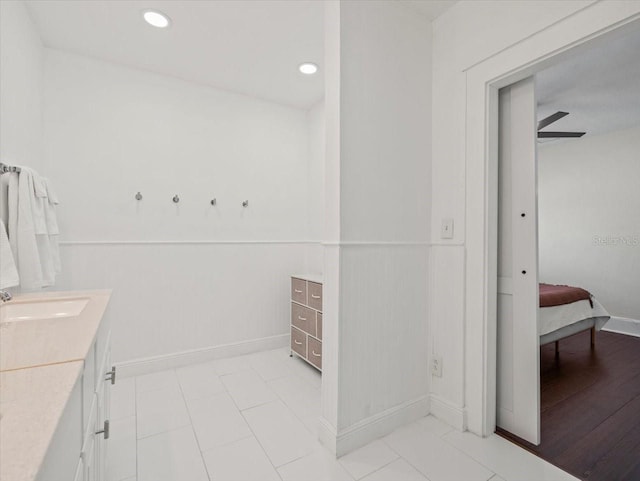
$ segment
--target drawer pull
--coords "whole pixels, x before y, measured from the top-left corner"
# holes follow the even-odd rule
[[[314,351],[316,350],[312,350],[312,355],[313,355],[317,357],[321,357],[321,353],[319,354]]]
[[[103,434],[105,440],[109,439],[110,433],[110,422],[109,420],[105,420],[103,425],[103,429],[95,432],[96,435],[101,434]]]
[[[116,381],[116,367],[112,365],[112,369],[106,373],[105,374],[105,381],[111,381],[112,386]]]
[[[317,296],[312,294],[311,297],[314,299],[320,299],[320,296]]]
[[[294,289],[294,292],[296,293],[300,293],[304,292],[302,290]]]
[[[297,345],[302,345],[302,342],[298,341],[294,339],[294,343]]]
[[[299,316],[298,315],[298,320],[303,321],[307,321],[307,318],[303,318]]]

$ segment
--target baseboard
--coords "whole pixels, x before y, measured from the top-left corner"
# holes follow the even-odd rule
[[[337,436],[334,426],[322,416],[319,418],[318,429],[318,439],[323,446],[325,446],[335,457],[337,450],[337,444],[336,446]]]
[[[261,351],[275,349],[287,346],[289,342],[289,334],[279,335],[234,343],[179,352],[117,363],[118,376],[123,378],[156,372],[228,357],[233,357]]]
[[[334,427],[324,419],[320,419],[318,432],[320,441],[328,450],[338,457],[342,456],[379,438],[392,432],[399,427],[417,420],[429,414],[429,396],[424,396],[393,407],[363,420],[337,433]]]
[[[612,316],[608,322],[603,326],[602,330],[605,331],[621,334],[623,334],[635,337],[640,337],[640,320]]]
[[[430,399],[430,413],[435,417],[455,428],[459,431],[464,431],[467,429],[466,412],[463,408],[458,407],[434,394],[431,394]]]

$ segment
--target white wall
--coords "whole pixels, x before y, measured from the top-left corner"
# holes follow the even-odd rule
[[[314,239],[324,240],[325,198],[324,186],[326,145],[325,110],[323,100],[312,107],[307,114],[307,119],[309,131],[309,162],[308,173],[309,177],[308,192],[309,208],[308,212],[309,230],[309,238]],[[308,248],[308,268],[310,273],[322,273],[323,267],[323,248],[320,244]]]
[[[429,227],[430,171],[430,77],[431,33],[429,20],[394,2],[342,2],[329,5],[325,15],[327,37],[325,46],[327,70],[327,216],[326,235],[330,245],[325,250],[325,279],[330,288],[325,294],[327,343],[323,356],[337,372],[329,374],[326,368],[323,380],[323,440],[340,455],[428,411],[427,338],[427,272]]]
[[[536,61],[533,50],[545,55],[569,44],[574,35],[586,36],[608,26],[603,11],[612,18],[632,15],[637,8],[629,2],[559,1],[460,1],[433,22],[433,144],[431,234],[433,247],[431,251],[430,320],[432,351],[442,357],[443,378],[432,381],[432,412],[461,429],[467,428],[478,434],[487,433],[491,420],[484,417],[486,388],[484,373],[489,361],[487,349],[490,344],[483,326],[486,285],[480,286],[487,266],[481,251],[487,238],[479,236],[467,237],[467,229],[471,224],[476,232],[481,232],[486,219],[467,217],[466,212],[476,210],[474,202],[486,202],[477,187],[487,173],[482,165],[470,164],[467,137],[469,123],[482,123],[483,113],[475,112],[468,120],[467,71],[489,63],[493,71],[499,71],[500,62],[504,62],[503,75],[516,66]],[[454,239],[440,239],[440,225],[443,218],[454,219]],[[473,153],[475,157],[482,157],[479,151]]]
[[[540,280],[546,282],[577,285],[585,288],[594,294],[612,316],[640,319],[640,299],[637,294],[640,281],[640,193],[638,186],[640,175],[640,126],[623,130],[573,141],[543,143],[538,149],[539,248]]]
[[[42,160],[42,105],[43,83],[43,47],[39,36],[23,2],[19,1],[3,0],[0,5],[0,161],[9,164],[27,165],[39,170]]]
[[[289,333],[289,274],[307,270],[312,228],[319,232],[309,217],[310,173],[308,119],[305,111],[49,49],[45,52],[45,169],[58,190],[63,263],[59,288],[112,287],[113,356],[116,363]],[[181,197],[177,205],[171,201],[175,193]],[[144,198],[139,202],[134,197],[139,190]],[[249,201],[248,209],[240,206],[244,199]],[[218,198],[216,207],[209,205],[212,198]]]

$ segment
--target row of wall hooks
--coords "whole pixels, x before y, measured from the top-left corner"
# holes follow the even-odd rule
[[[135,200],[141,201],[143,198],[142,193],[138,191],[135,196]],[[177,194],[173,196],[172,200],[175,204],[180,202],[180,198],[178,194]],[[218,199],[214,198],[210,200],[210,204],[213,206],[217,205],[217,200]],[[249,204],[249,200],[245,200],[242,202],[242,206],[246,208]]]

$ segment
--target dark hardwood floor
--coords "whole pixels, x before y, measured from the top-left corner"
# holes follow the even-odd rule
[[[597,332],[595,350],[590,349],[590,333],[586,331],[560,341],[560,356],[556,361],[553,343],[541,347],[541,445],[534,446],[506,432],[498,430],[499,434],[579,478],[590,481],[640,481],[640,338],[605,332]]]

